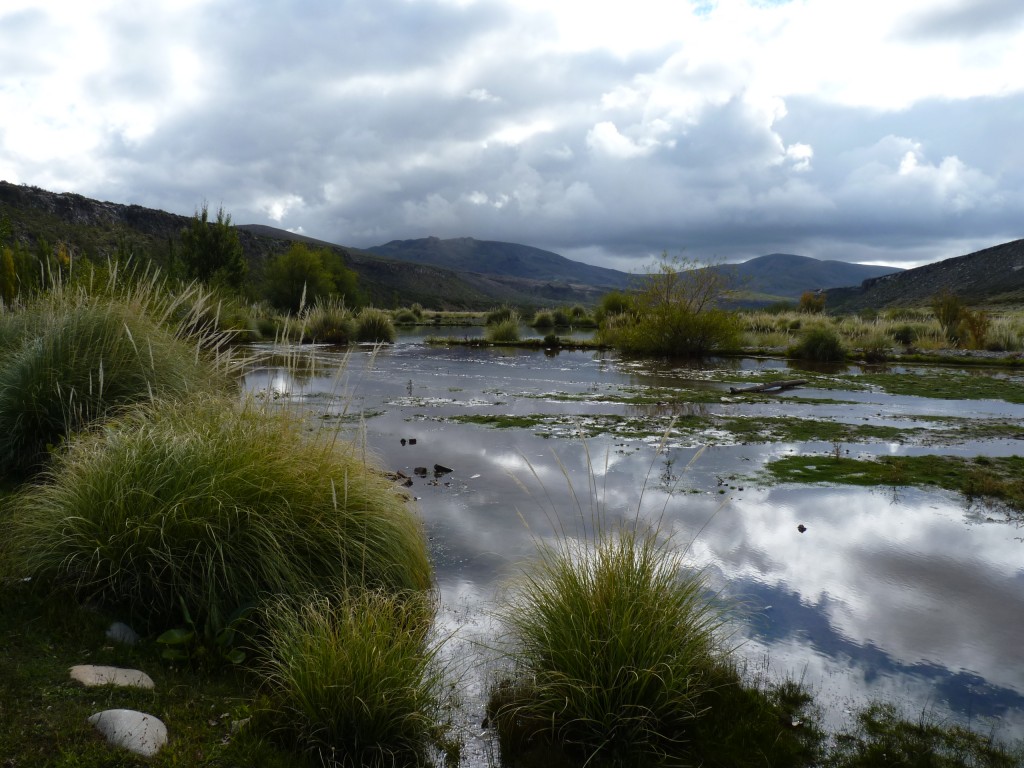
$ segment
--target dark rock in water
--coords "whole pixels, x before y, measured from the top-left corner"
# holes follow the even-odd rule
[[[800,523],[797,527],[797,528],[800,533],[804,533],[807,529],[805,525],[801,524]]]
[[[400,444],[403,446],[405,446],[407,442],[405,438],[401,438],[400,440]]]
[[[422,476],[426,476],[428,471],[426,467],[417,467],[413,470],[416,475]]]
[[[434,472],[439,475],[453,472],[453,469],[443,466],[445,465],[435,464],[434,467]]]
[[[415,438],[411,438],[407,441],[409,445],[416,445],[417,443],[417,439]]]

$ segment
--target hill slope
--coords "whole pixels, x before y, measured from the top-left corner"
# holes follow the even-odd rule
[[[817,259],[791,254],[774,253],[752,259],[730,267],[738,280],[740,290],[795,301],[806,291],[859,284],[864,280],[900,271],[887,267]]]
[[[634,278],[630,274],[570,260],[555,253],[524,245],[495,241],[482,241],[469,237],[441,240],[437,236],[412,240],[397,240],[367,249],[371,253],[390,258],[443,267],[461,272],[473,272],[551,282],[584,285],[608,289],[628,287]]]
[[[865,280],[858,286],[829,291],[828,308],[852,311],[868,308],[879,309],[896,306],[919,306],[928,304],[935,295],[943,291],[951,292],[970,305],[1024,304],[1024,238],[988,248],[969,254],[944,260],[899,273]]]

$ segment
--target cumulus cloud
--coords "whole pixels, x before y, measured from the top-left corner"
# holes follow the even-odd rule
[[[238,1],[134,4],[119,0],[93,3],[8,3],[0,14],[0,175],[10,180],[189,214],[203,198],[223,204],[237,223],[264,222],[357,247],[427,234],[513,240],[620,267],[684,247],[697,258],[743,259],[775,250],[892,263],[928,261],[1020,236],[1023,186],[1024,16],[1004,0],[842,4],[821,0],[787,3],[721,0],[712,4],[639,0],[636,7],[528,0],[401,0],[256,6]]]

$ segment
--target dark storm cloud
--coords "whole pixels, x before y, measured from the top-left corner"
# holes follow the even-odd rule
[[[74,5],[48,16],[28,8],[0,17],[17,68],[0,72],[0,177],[191,214],[203,200],[224,205],[238,223],[268,223],[357,247],[428,234],[518,241],[620,266],[684,248],[692,257],[738,260],[773,251],[894,263],[932,260],[1022,235],[1024,98],[1010,76],[1000,90],[970,97],[915,99],[902,109],[874,108],[838,96],[832,80],[861,77],[847,61],[822,61],[823,85],[761,82],[764,30],[817,8],[788,5],[770,17],[744,15],[777,12],[738,2],[717,4],[685,22],[676,41],[661,36],[651,48],[565,44],[554,11],[504,2],[415,1],[266,3],[212,2],[138,8],[111,0],[94,13]],[[904,41],[956,28],[966,36],[1021,19],[1015,4],[990,2],[929,7],[891,22]],[[47,39],[65,42],[55,51],[39,44]],[[587,25],[596,10],[570,20]],[[878,103],[901,101],[889,92]]]

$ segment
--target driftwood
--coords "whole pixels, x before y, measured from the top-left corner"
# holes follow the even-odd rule
[[[783,390],[799,386],[806,384],[806,380],[800,379],[795,380],[790,380],[773,382],[745,387],[730,387],[730,393],[735,394],[758,392],[764,392],[772,390]]]

